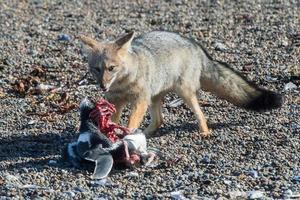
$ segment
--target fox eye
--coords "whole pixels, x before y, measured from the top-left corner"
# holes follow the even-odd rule
[[[112,65],[108,67],[108,71],[110,71],[110,72],[114,70],[115,66]]]

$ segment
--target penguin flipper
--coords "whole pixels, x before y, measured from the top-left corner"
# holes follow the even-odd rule
[[[111,170],[113,166],[113,159],[112,155],[108,152],[101,148],[101,145],[97,145],[96,147],[85,152],[85,153],[83,156],[83,158],[90,161],[95,162],[95,167],[94,172],[92,176],[92,178],[97,179],[101,179],[107,177]]]
[[[92,178],[97,179],[101,179],[107,177],[111,170],[113,166],[113,158],[111,154],[107,153],[108,154],[104,154],[100,156],[99,156],[95,163],[95,167],[94,172],[92,176]]]

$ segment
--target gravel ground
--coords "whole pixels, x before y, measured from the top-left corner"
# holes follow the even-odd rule
[[[152,0],[103,1],[55,0],[12,0],[0,2],[0,193],[0,199],[25,198],[62,199],[66,198],[85,199],[91,198],[106,199],[159,199],[166,198],[185,199],[240,199],[260,197],[271,198],[291,198],[300,195],[300,124],[299,120],[300,108],[299,86],[300,24],[299,1],[267,0],[247,1],[201,0],[197,1],[177,0],[156,1]],[[171,106],[170,102],[178,97],[171,94],[165,99],[164,110],[165,123],[156,136],[149,139],[149,146],[161,149],[164,158],[157,161],[158,165],[151,168],[140,167],[135,169],[114,170],[107,180],[97,181],[90,179],[91,169],[74,169],[61,159],[61,150],[64,145],[76,138],[79,120],[78,104],[85,95],[99,98],[100,94],[89,74],[86,74],[86,58],[82,55],[80,42],[74,39],[74,35],[81,33],[100,39],[112,39],[129,30],[135,30],[138,34],[157,29],[171,30],[193,38],[203,44],[214,58],[229,63],[259,85],[278,91],[285,95],[285,103],[281,109],[263,113],[249,112],[215,98],[206,92],[200,96],[209,125],[213,130],[212,138],[202,139],[197,132],[197,125],[192,113],[185,105]],[[122,123],[127,123],[128,109],[122,117]],[[143,127],[149,123],[149,115],[144,122]]]

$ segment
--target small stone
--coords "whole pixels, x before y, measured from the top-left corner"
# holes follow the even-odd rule
[[[36,121],[34,120],[30,120],[28,123],[28,125],[32,125],[36,123]]]
[[[77,192],[81,192],[81,193],[85,192],[85,189],[84,189],[80,187],[76,187],[73,189]]]
[[[258,177],[258,172],[255,170],[250,170],[248,173],[251,177],[256,178]]]
[[[276,82],[278,79],[274,77],[268,76],[266,76],[266,80],[269,82]]]
[[[139,174],[136,172],[130,172],[124,177],[135,177],[135,178],[139,177]]]
[[[38,84],[35,88],[36,92],[39,94],[45,93],[46,92],[50,92],[52,90],[56,89],[56,87],[51,85],[43,84]]]
[[[105,197],[97,197],[97,200],[107,200],[109,198]]]
[[[215,42],[215,50],[224,52],[227,51],[228,48],[227,47],[225,44],[217,42],[216,44]]]
[[[77,195],[72,191],[68,191],[64,193],[66,194],[66,195],[70,197],[75,197]]]
[[[30,171],[28,169],[24,167],[25,168],[20,169],[23,171],[21,172],[27,173]]]
[[[300,176],[294,176],[292,179],[292,181],[296,182],[300,182]]]
[[[88,80],[86,79],[81,80],[78,84],[79,85],[84,85],[88,84]]]
[[[220,189],[217,189],[216,192],[218,194],[222,194],[224,192]]]
[[[31,184],[33,185],[28,184],[30,185],[24,185],[20,188],[25,189],[38,189],[42,187],[39,186]]]
[[[174,191],[172,192],[171,193],[171,197],[176,200],[184,200],[188,198],[185,198],[181,191]]]
[[[113,183],[107,179],[105,178],[103,179],[98,180],[94,181],[91,181],[92,188],[93,187],[103,187],[113,185]]]
[[[207,164],[209,164],[211,161],[210,157],[207,155],[206,155],[202,158],[201,162]]]
[[[224,180],[224,183],[227,185],[231,185],[232,181],[228,180]]]
[[[71,36],[67,34],[60,34],[59,36],[58,34],[57,40],[60,41],[70,41],[71,40]]]
[[[288,197],[293,195],[293,194],[292,190],[289,189],[284,192],[284,196]]]
[[[232,191],[230,192],[229,193],[230,199],[234,199],[245,198],[247,197],[247,194],[245,192],[239,191]]]
[[[279,46],[287,47],[289,45],[289,41],[287,37],[285,37],[280,41]]]
[[[50,165],[54,165],[58,163],[57,162],[56,160],[49,160],[48,164]]]
[[[30,48],[27,53],[33,56],[33,57],[38,55],[38,51],[34,50],[35,49]]]
[[[294,192],[291,190],[289,189],[285,191],[284,194],[285,199],[300,199],[300,193]]]
[[[284,90],[285,90],[288,91],[286,90],[296,89],[297,87],[294,83],[290,82],[284,85]]]
[[[6,180],[11,182],[16,181],[18,181],[20,179],[17,177],[9,174],[5,176],[5,178]]]
[[[264,198],[264,193],[261,191],[252,191],[250,192],[249,192],[247,196],[248,196],[248,199],[260,199]]]
[[[169,105],[169,106],[175,108],[173,107],[178,107],[182,105],[183,104],[183,100],[179,98],[177,99],[176,99],[170,102]]]

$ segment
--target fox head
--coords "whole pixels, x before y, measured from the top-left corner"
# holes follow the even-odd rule
[[[134,32],[131,32],[113,42],[99,42],[91,38],[84,36],[79,36],[79,39],[88,46],[88,50],[89,70],[100,86],[103,91],[108,91],[112,89],[115,83],[116,85],[118,81],[124,78],[129,74],[130,68],[130,62],[131,42],[134,36]]]

